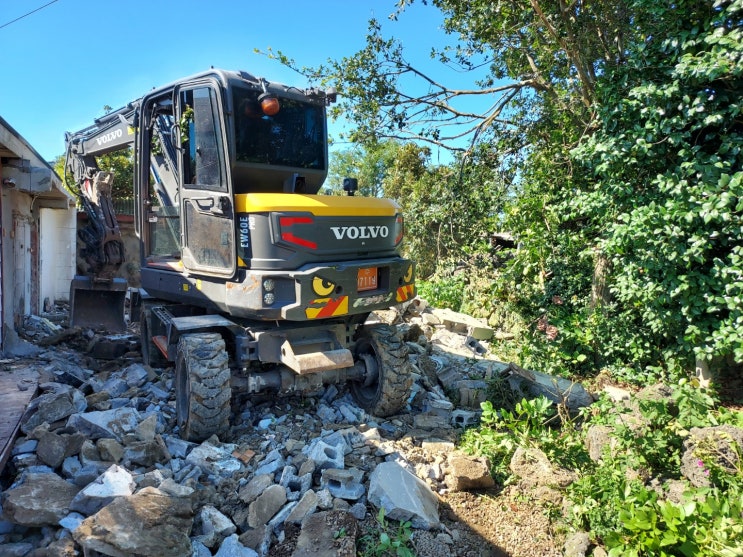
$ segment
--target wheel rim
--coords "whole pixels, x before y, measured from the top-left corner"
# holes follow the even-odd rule
[[[375,348],[371,342],[365,342],[359,349],[358,357],[364,364],[366,371],[363,381],[359,381],[354,384],[356,397],[361,403],[369,405],[376,399],[380,386],[380,375],[381,365]]]

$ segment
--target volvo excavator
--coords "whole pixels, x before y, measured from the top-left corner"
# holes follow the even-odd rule
[[[406,345],[390,325],[367,323],[371,312],[406,302],[415,297],[414,262],[400,255],[404,220],[397,202],[355,195],[356,180],[344,179],[345,195],[321,194],[328,167],[326,107],[337,99],[335,91],[287,86],[244,72],[212,69],[153,90],[79,131],[66,133],[66,168],[89,221],[78,233],[87,269],[71,282],[71,325],[121,330],[125,327],[124,306],[127,295],[137,300],[143,363],[157,367],[175,365],[176,414],[181,437],[196,441],[228,432],[233,393],[317,393],[324,385],[346,383],[359,405],[377,417],[401,412],[409,397],[412,380]],[[134,153],[135,232],[139,240],[141,287],[131,288],[115,274],[126,258],[113,203],[111,173],[99,167],[97,157],[128,148]]]

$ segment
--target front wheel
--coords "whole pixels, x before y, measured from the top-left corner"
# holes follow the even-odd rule
[[[373,415],[380,417],[386,417],[399,413],[405,406],[410,395],[413,379],[408,354],[408,348],[393,328],[387,325],[362,326],[354,348],[355,358],[364,364],[366,371],[364,379],[350,383],[351,392],[359,405]]]
[[[229,361],[223,338],[217,333],[184,334],[179,340],[175,368],[176,412],[181,438],[191,441],[202,441],[215,434],[220,435],[227,431],[229,426],[231,394]]]

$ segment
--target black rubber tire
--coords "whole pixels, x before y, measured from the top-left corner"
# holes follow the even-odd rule
[[[152,340],[152,327],[151,318],[152,314],[150,308],[143,306],[140,313],[140,339],[143,364],[152,367],[162,367],[166,366],[168,362],[159,349]]]
[[[229,427],[231,404],[230,368],[224,341],[219,333],[200,333],[181,336],[178,344],[175,371],[176,413],[181,437],[186,440],[200,442],[215,434],[220,436],[227,431]]]
[[[355,359],[365,362],[369,373],[366,381],[350,381],[350,389],[357,403],[371,414],[380,417],[387,417],[399,413],[406,405],[410,395],[413,380],[408,348],[393,328],[387,325],[380,324],[361,327],[354,347]]]

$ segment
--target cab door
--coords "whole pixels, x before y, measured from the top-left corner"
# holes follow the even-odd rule
[[[181,156],[179,172],[182,181],[180,206],[183,244],[182,251],[182,261],[184,268],[197,274],[230,277],[235,273],[236,259],[233,197],[226,167],[225,139],[221,116],[221,99],[216,88],[207,83],[199,86],[182,87],[177,93]]]

